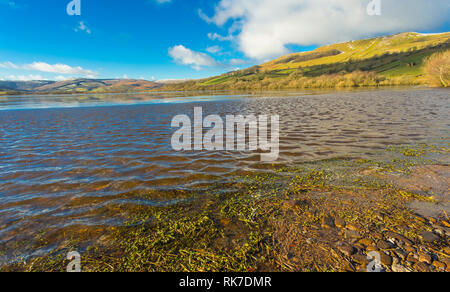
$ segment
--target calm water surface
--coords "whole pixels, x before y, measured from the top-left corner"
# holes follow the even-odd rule
[[[259,153],[245,152],[176,152],[171,149],[170,142],[174,129],[170,127],[171,119],[178,114],[193,115],[193,107],[201,106],[205,115],[218,114],[224,118],[228,114],[278,114],[280,118],[280,157],[277,164],[301,164],[302,162],[340,157],[372,158],[389,145],[400,145],[424,142],[448,141],[450,124],[449,90],[390,90],[317,94],[289,93],[184,97],[179,94],[139,94],[133,95],[0,97],[0,244],[12,242],[36,235],[39,230],[51,228],[57,229],[75,225],[96,226],[120,224],[120,214],[113,215],[114,206],[125,202],[133,204],[159,204],[171,200],[162,198],[134,201],[128,201],[129,193],[147,193],[152,190],[197,189],[214,182],[225,181],[249,171],[263,171],[265,165],[260,162]]]

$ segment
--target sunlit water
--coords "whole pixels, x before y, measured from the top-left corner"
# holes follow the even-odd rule
[[[277,164],[299,164],[309,161],[340,157],[371,158],[389,145],[400,145],[439,141],[448,138],[450,115],[449,90],[391,90],[314,94],[294,93],[200,96],[185,97],[180,93],[88,96],[44,96],[0,97],[0,242],[4,243],[34,236],[37,231],[48,228],[56,229],[74,225],[108,225],[121,224],[120,214],[114,215],[111,207],[127,200],[129,192],[144,193],[152,190],[195,189],[213,183],[229,180],[244,172],[264,170],[267,165],[260,162],[260,154],[255,152],[193,152],[176,152],[171,149],[171,137],[175,130],[170,126],[173,116],[181,114],[192,116],[194,107],[203,107],[204,116],[216,113],[224,118],[228,114],[280,115],[280,156]],[[133,204],[160,204],[161,198],[157,200],[134,201]],[[102,211],[109,206],[107,215]]]

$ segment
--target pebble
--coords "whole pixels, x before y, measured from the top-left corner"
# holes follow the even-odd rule
[[[409,262],[416,263],[418,262],[418,258],[415,254],[411,253],[407,256],[407,261]]]
[[[390,257],[390,256],[383,253],[380,253],[380,259],[382,264],[386,266],[391,266],[393,261],[392,257]]]
[[[419,253],[419,262],[424,262],[430,265],[431,265],[433,261],[431,256],[429,254],[423,253]]]
[[[428,264],[423,262],[420,262],[414,265],[414,269],[418,271],[419,272],[429,272],[430,270],[430,268]]]
[[[392,271],[398,273],[412,272],[409,269],[403,266],[398,264],[394,264],[392,267]]]
[[[352,230],[346,230],[345,233],[346,238],[350,238],[357,239],[361,238],[361,236],[360,232]]]
[[[369,239],[366,238],[362,239],[358,242],[365,246],[371,246],[373,245],[373,241]]]
[[[420,236],[423,241],[428,243],[432,243],[437,241],[441,238],[439,236],[431,232],[425,231],[424,231],[420,233]]]
[[[399,234],[394,232],[389,231],[385,234],[387,238],[391,238],[396,239],[403,242],[407,245],[412,246],[413,244],[414,243],[405,237]]]
[[[362,265],[366,265],[370,263],[369,259],[365,255],[361,254],[356,254],[352,256],[352,259],[357,263]]]
[[[446,264],[438,261],[434,261],[433,263],[434,264],[432,265],[436,267],[438,271],[445,271],[447,267]]]
[[[377,243],[377,247],[381,250],[387,250],[392,248],[392,244],[386,241],[382,240],[381,240]]]
[[[345,255],[350,257],[351,256],[356,252],[355,248],[349,244],[343,243],[342,244],[338,246],[339,251]]]

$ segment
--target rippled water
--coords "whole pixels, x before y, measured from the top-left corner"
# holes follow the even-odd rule
[[[145,193],[154,190],[191,189],[226,180],[245,172],[264,169],[257,152],[176,152],[171,149],[170,139],[175,129],[170,127],[171,119],[178,114],[193,115],[193,107],[202,106],[204,115],[217,114],[223,117],[228,114],[278,114],[280,118],[280,164],[296,164],[308,161],[340,157],[371,158],[389,145],[398,145],[435,141],[441,138],[448,138],[450,116],[449,90],[391,90],[318,94],[286,93],[184,97],[179,94],[118,95],[88,96],[0,97],[0,242],[4,243],[31,236],[43,228],[61,228],[73,225],[102,225],[120,224],[120,211],[115,215],[113,206],[125,202],[136,204],[158,204],[171,199],[160,198],[129,202],[127,194],[132,192]]]

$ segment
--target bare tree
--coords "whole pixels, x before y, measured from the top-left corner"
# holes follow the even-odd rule
[[[426,60],[424,69],[429,83],[431,86],[446,87],[450,87],[450,50],[445,51],[437,53],[431,56]]]

